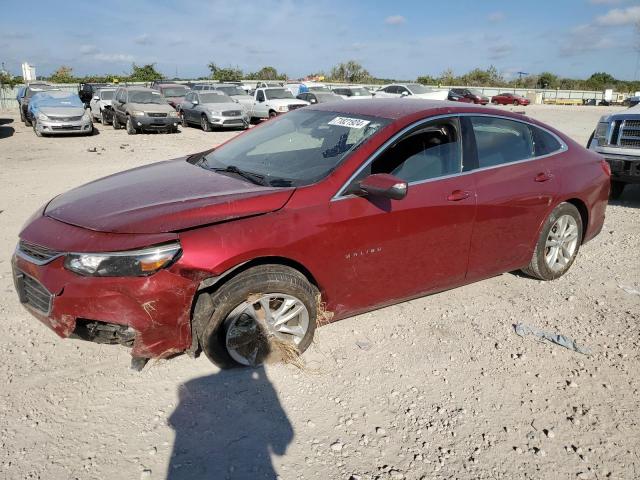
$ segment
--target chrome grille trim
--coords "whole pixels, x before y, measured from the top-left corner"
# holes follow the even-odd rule
[[[223,117],[228,117],[241,116],[242,114],[242,112],[238,110],[234,110],[232,111],[223,111],[222,114]]]
[[[44,265],[65,254],[52,250],[45,247],[21,240],[20,240],[16,249],[16,254],[27,261],[37,265]]]

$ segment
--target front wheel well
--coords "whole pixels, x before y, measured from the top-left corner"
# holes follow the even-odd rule
[[[565,203],[569,203],[576,207],[580,215],[582,221],[583,227],[583,242],[586,235],[586,230],[588,229],[589,221],[589,217],[588,210],[585,203],[581,200],[577,198],[567,199]]]

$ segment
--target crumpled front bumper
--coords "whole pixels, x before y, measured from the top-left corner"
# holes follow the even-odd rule
[[[190,319],[191,305],[198,285],[197,281],[189,279],[168,270],[162,270],[148,277],[86,277],[78,275],[65,269],[63,255],[44,265],[37,265],[14,253],[12,260],[14,282],[21,302],[31,314],[61,337],[66,338],[74,335],[79,320],[97,321],[129,327],[135,331],[131,356],[149,358],[166,357],[188,349],[191,345],[191,330]]]

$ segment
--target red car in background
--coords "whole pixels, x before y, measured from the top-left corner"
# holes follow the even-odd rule
[[[514,93],[501,93],[496,95],[491,98],[491,103],[495,105],[509,105],[520,106],[518,105],[526,106],[530,104],[530,100]]]
[[[303,352],[312,342],[316,325],[519,269],[542,281],[558,278],[572,266],[581,245],[596,236],[603,226],[608,196],[610,170],[602,158],[551,127],[521,115],[472,105],[404,98],[327,103],[296,110],[250,130],[215,149],[182,158],[154,163],[97,180],[54,198],[27,220],[12,260],[14,280],[20,301],[34,316],[61,336],[131,346],[135,366],[150,358],[202,351],[220,367],[260,364],[280,344]]]

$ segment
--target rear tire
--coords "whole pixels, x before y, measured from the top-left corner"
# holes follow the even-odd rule
[[[242,366],[258,366],[271,354],[272,339],[276,337],[289,345],[293,345],[302,354],[312,342],[316,326],[318,289],[307,281],[305,276],[295,269],[280,265],[263,265],[248,269],[230,280],[213,293],[202,293],[196,304],[194,316],[194,329],[197,333],[200,346],[209,360],[221,368],[230,368]],[[281,318],[285,318],[285,314],[299,308],[300,313],[284,324],[288,328],[299,328],[294,325],[290,326],[288,322],[299,322],[300,328],[298,336],[273,330],[269,326],[263,305],[264,303],[275,321],[278,308],[285,307],[284,301],[277,304],[277,295],[285,296],[292,305],[291,310],[285,310]],[[262,310],[263,320],[257,321],[244,311],[245,306],[258,314]],[[239,356],[249,360],[240,362]]]
[[[270,111],[269,112],[269,119],[271,119],[277,117],[277,112],[276,112],[272,110]]]
[[[575,260],[582,242],[583,234],[583,228],[582,219],[579,212],[575,206],[569,203],[563,202],[554,209],[544,223],[538,240],[536,244],[530,264],[522,270],[526,274],[538,279],[548,281],[558,278],[567,272]]]
[[[185,115],[183,111],[181,111],[180,114],[181,120],[181,124],[183,128],[189,127],[188,126],[188,122]]]
[[[612,180],[611,182],[610,191],[610,199],[615,199],[613,200],[619,199],[621,195],[622,195],[625,188],[626,184],[622,182]]]
[[[114,130],[118,130],[122,127],[121,126],[116,113],[115,112],[113,113],[112,124]]]
[[[514,100],[513,102],[513,106],[517,106],[519,105],[519,101],[518,100]]]
[[[499,103],[497,100],[492,100],[491,103],[496,106],[500,104]]]

